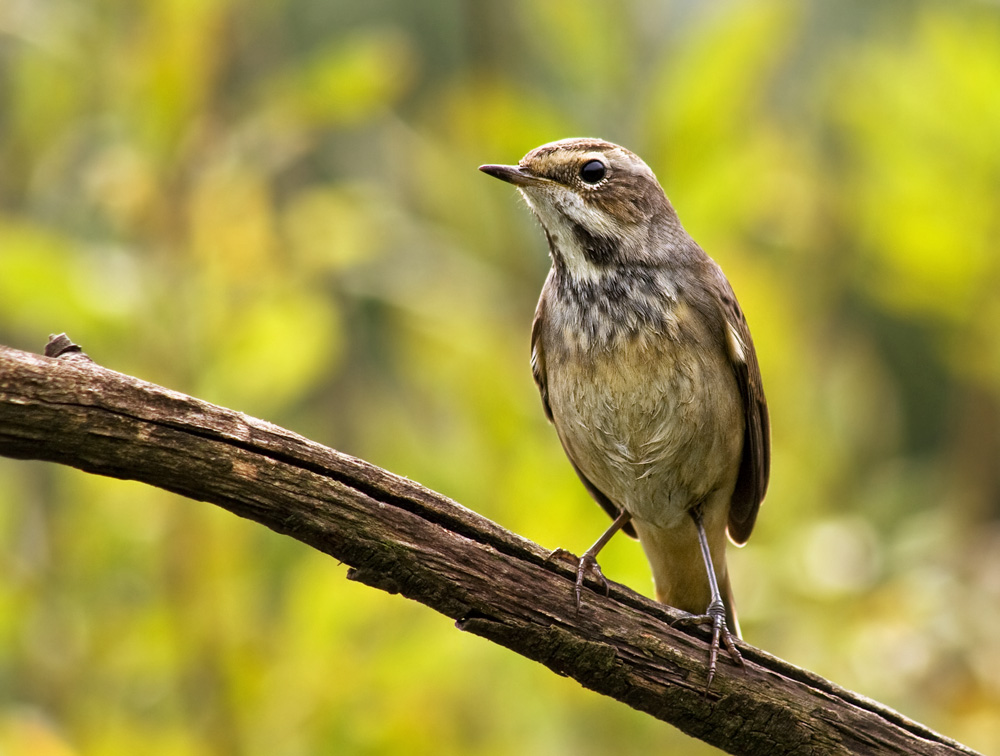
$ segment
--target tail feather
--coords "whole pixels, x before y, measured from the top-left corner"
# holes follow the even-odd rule
[[[705,564],[692,525],[690,530],[658,528],[640,520],[633,520],[642,545],[652,569],[657,600],[696,615],[705,613],[711,599]],[[742,638],[725,557],[726,542],[723,530],[715,529],[721,535],[712,541],[713,563],[719,583],[719,590],[726,609],[726,623],[731,634]]]
[[[720,585],[720,590],[726,610],[726,620],[727,626],[731,634],[742,639],[742,635],[740,626],[737,615],[732,587],[729,577],[728,572],[724,576]]]

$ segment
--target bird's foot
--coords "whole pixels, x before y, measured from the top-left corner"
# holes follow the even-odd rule
[[[733,637],[726,624],[725,613],[725,608],[721,600],[711,602],[704,615],[693,615],[681,618],[672,622],[670,626],[701,625],[712,625],[712,638],[709,655],[706,690],[710,687],[716,672],[718,654],[720,647],[724,646],[733,662],[740,667],[744,666],[743,658],[735,644]]]
[[[589,550],[580,557],[565,549],[557,548],[549,555],[548,559],[560,559],[576,564],[575,599],[577,612],[580,608],[582,603],[582,592],[585,578],[588,572],[603,586],[605,595],[609,595],[610,587],[597,562],[596,555]]]

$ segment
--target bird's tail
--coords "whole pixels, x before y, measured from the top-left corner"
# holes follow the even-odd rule
[[[729,632],[742,640],[742,635],[740,626],[737,615],[732,587],[729,577],[728,572],[724,575],[720,585],[720,589],[726,610],[726,621]]]
[[[708,606],[711,598],[706,573],[706,566],[696,538],[692,538],[692,533],[682,528],[678,529],[659,528],[639,520],[633,520],[641,543],[652,568],[657,600],[679,609],[695,614],[703,614]],[[719,586],[720,593],[726,609],[726,623],[731,634],[741,637],[733,595],[726,562],[726,543],[724,530],[715,529],[722,534],[714,543],[712,560]]]

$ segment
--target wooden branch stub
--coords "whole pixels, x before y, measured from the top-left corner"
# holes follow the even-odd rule
[[[612,583],[609,597],[589,589],[578,614],[573,601],[573,570],[538,546],[421,485],[315,443],[275,425],[103,368],[85,359],[49,359],[0,346],[0,455],[62,463],[96,474],[142,481],[190,498],[207,501],[301,541],[350,565],[350,578],[419,601],[456,620],[457,627],[493,641],[733,754],[970,754],[974,752],[885,707],[743,643],[744,671],[722,658],[712,689],[705,693],[706,630],[670,627],[680,613]]]
[[[71,341],[65,332],[57,335],[51,335],[44,349],[44,353],[45,357],[72,359],[80,359],[88,361],[93,361],[82,350],[82,348]]]

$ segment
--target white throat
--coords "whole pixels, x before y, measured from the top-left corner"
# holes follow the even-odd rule
[[[568,273],[576,280],[594,282],[599,280],[604,273],[603,269],[589,260],[574,229],[581,227],[596,236],[617,238],[624,245],[631,246],[636,240],[632,238],[635,234],[635,229],[623,228],[606,214],[589,206],[574,192],[557,188],[544,187],[537,189],[520,189],[521,194],[538,219],[561,254],[562,260]]]

